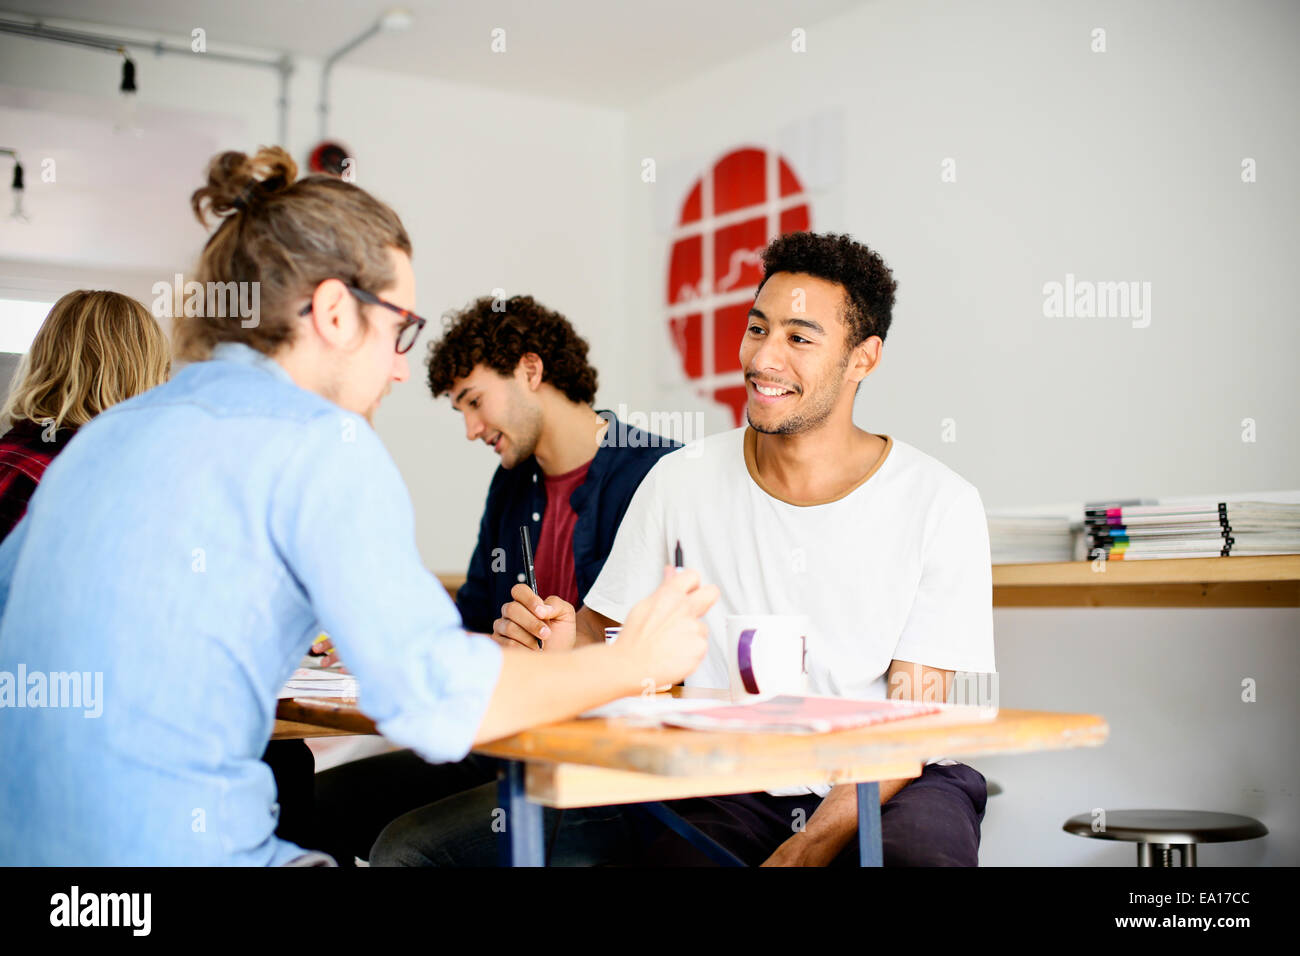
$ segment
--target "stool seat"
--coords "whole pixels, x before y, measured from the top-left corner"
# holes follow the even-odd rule
[[[1138,809],[1105,811],[1104,830],[1094,831],[1092,814],[1080,814],[1070,818],[1063,826],[1064,831],[1089,838],[1160,844],[1193,844],[1240,841],[1265,836],[1269,830],[1259,821],[1250,817],[1227,813],[1203,811]]]
[[[1175,852],[1182,867],[1196,867],[1197,844],[1249,840],[1267,835],[1268,830],[1260,821],[1241,815],[1204,811],[1143,809],[1105,811],[1103,830],[1093,830],[1093,814],[1079,814],[1066,821],[1062,828],[1072,834],[1090,838],[1134,842],[1136,846],[1138,867],[1171,867]]]

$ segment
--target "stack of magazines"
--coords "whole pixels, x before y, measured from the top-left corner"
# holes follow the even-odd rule
[[[1204,501],[1178,504],[1103,502],[1086,504],[1084,517],[1090,556],[1114,560],[1293,554],[1300,553],[1300,504],[1259,501]]]
[[[1027,515],[991,515],[987,516],[992,564],[1044,563],[1074,560],[1074,536],[1069,518],[1057,516]]]

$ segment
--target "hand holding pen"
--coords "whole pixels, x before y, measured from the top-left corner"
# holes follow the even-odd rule
[[[536,597],[538,591],[536,579],[533,553],[529,529],[527,525],[520,525],[522,555],[525,569],[526,581],[529,591]],[[537,649],[543,649],[544,645],[541,637],[537,639]],[[541,613],[540,597],[538,611]]]
[[[512,601],[502,607],[500,616],[493,624],[493,636],[499,643],[534,650],[568,650],[573,648],[577,639],[576,610],[573,605],[555,595],[543,599],[537,591],[532,549],[527,526],[521,526],[521,547],[527,583],[518,583],[510,590]],[[678,540],[674,550],[674,566],[679,572],[684,570],[682,546]]]
[[[525,570],[526,583],[517,583],[511,590],[512,601],[501,607],[501,616],[493,624],[493,636],[499,643],[534,650],[569,650],[576,644],[576,609],[558,596],[552,595],[545,600],[538,594],[531,539],[527,526],[520,526],[521,552]]]

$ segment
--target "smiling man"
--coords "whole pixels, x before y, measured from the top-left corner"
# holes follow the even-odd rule
[[[763,253],[764,274],[738,347],[748,395],[746,427],[708,437],[687,453],[666,456],[639,487],[601,574],[578,611],[562,606],[541,610],[521,591],[496,630],[521,642],[545,625],[555,646],[598,642],[604,627],[626,619],[632,602],[680,541],[687,559],[721,590],[722,598],[708,616],[710,651],[686,685],[719,688],[728,686],[725,618],[729,614],[804,614],[810,619],[808,666],[811,693],[856,698],[947,699],[954,673],[994,671],[990,557],[985,515],[977,489],[941,463],[901,440],[861,428],[853,422],[855,398],[863,381],[880,366],[897,284],[882,257],[848,236],[795,233],[776,238]],[[856,863],[856,796],[853,786],[831,788],[814,782],[805,788],[672,802],[677,813],[751,864],[814,865]],[[880,782],[884,865],[975,865],[987,790],[982,774],[960,763],[933,757],[916,778]],[[648,863],[706,863],[702,853],[665,828],[642,849]]]

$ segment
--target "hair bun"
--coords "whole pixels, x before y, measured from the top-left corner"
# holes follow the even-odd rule
[[[208,168],[207,184],[192,193],[191,206],[200,223],[206,225],[206,212],[221,217],[237,211],[245,211],[252,205],[291,186],[297,178],[297,165],[288,152],[279,146],[261,147],[253,157],[237,151],[227,151],[213,158]]]

